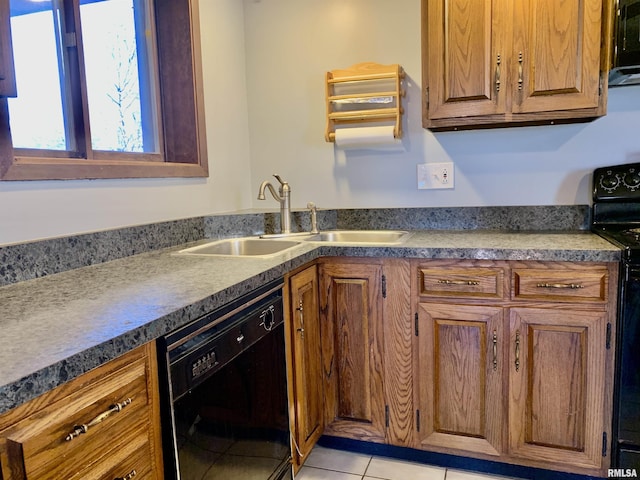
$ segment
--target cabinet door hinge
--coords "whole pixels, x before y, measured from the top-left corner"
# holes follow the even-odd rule
[[[386,298],[387,294],[386,281],[386,277],[383,273],[382,278],[382,297],[385,298]]]
[[[603,432],[602,445],[602,456],[605,457],[607,456],[607,433],[605,432]]]
[[[385,427],[388,428],[390,423],[390,419],[389,406],[387,405],[385,405]]]
[[[415,336],[419,336],[419,319],[418,314],[416,311],[414,318],[414,330]]]
[[[608,351],[611,347],[611,341],[612,327],[611,323],[607,323],[606,332],[606,348]]]
[[[63,46],[67,48],[77,47],[77,41],[76,32],[65,32],[63,36]]]
[[[419,432],[420,432],[420,411],[418,408],[416,411],[416,431]]]
[[[602,96],[603,88],[604,76],[603,72],[600,73],[599,84],[599,91],[598,95],[601,96]]]

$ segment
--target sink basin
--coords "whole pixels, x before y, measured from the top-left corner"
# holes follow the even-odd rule
[[[324,231],[309,237],[305,241],[344,243],[367,243],[390,244],[395,244],[403,242],[410,233],[406,231],[390,230],[337,230],[333,231]]]
[[[248,238],[233,238],[220,240],[178,251],[179,254],[218,256],[251,257],[265,257],[277,254],[294,247],[301,243],[296,241],[276,240],[262,239],[252,237]]]

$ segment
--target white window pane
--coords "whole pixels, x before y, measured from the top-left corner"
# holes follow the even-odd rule
[[[141,88],[150,88],[147,84],[147,79],[153,78],[146,69],[146,62],[140,60],[140,51],[144,59],[148,48],[144,31],[136,33],[136,17],[134,13],[134,5],[138,10],[137,15],[145,16],[144,2],[129,0],[94,1],[81,2],[80,8],[92,144],[92,149],[99,150],[131,152],[156,151],[155,141],[156,135],[144,135],[145,128],[155,131],[155,117],[150,106],[141,104]]]
[[[58,18],[53,9],[53,1],[37,2],[37,10],[33,8],[34,2],[23,0],[11,0],[11,24],[18,98],[9,98],[10,122],[14,147],[62,150],[72,149],[71,140],[66,138],[61,82],[64,77],[64,71],[58,57],[57,46],[59,37],[56,32],[56,22]]]

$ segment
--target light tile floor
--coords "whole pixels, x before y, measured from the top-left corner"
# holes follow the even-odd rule
[[[493,476],[470,472],[455,470],[363,454],[330,449],[324,447],[316,446],[300,471],[296,476],[294,480],[452,480],[516,480],[500,476]]]

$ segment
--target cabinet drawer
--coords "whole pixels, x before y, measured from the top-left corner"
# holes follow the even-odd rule
[[[147,388],[147,365],[144,358],[138,358],[134,362],[99,379],[80,390],[51,404],[39,411],[23,419],[2,433],[9,469],[15,474],[17,468],[19,473],[15,478],[35,479],[46,478],[69,478],[127,444],[136,433],[147,427],[149,420],[149,394]],[[85,425],[84,434],[79,426]]]
[[[418,266],[419,296],[444,296],[493,298],[503,298],[504,272],[502,268],[471,267],[466,268],[454,267],[438,267],[430,268]]]
[[[607,293],[608,273],[606,268],[572,269],[513,268],[513,290],[512,295],[513,299],[564,301],[581,302],[595,302],[599,303],[607,301]]]
[[[88,467],[72,477],[68,480],[112,480],[116,479],[139,480],[151,478],[153,470],[151,462],[152,455],[150,445],[150,441],[147,429],[143,429],[136,433],[133,438],[99,462]]]

